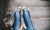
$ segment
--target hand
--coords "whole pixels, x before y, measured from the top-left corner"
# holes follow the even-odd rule
[[[20,30],[24,29],[23,28],[23,26],[25,30],[26,28],[24,21],[23,23],[22,21]]]

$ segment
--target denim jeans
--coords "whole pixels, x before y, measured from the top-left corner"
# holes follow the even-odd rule
[[[15,19],[14,20],[14,30],[19,30],[21,26],[21,16],[20,12],[16,11],[14,15]]]
[[[30,30],[34,30],[34,28],[31,20],[29,11],[24,11],[23,14],[24,21],[28,29],[29,28]],[[16,11],[14,15],[15,19],[14,26],[14,30],[19,30],[21,26],[21,16],[20,12],[17,11],[17,13]]]

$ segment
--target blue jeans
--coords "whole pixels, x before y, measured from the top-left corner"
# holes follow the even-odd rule
[[[30,30],[34,30],[34,28],[31,20],[29,10],[28,12],[27,10],[23,12],[23,15],[24,21],[28,29],[29,28]],[[21,26],[21,13],[17,11],[17,13],[16,11],[14,15],[15,19],[14,26],[14,30],[19,30]]]
[[[20,12],[16,11],[14,15],[15,19],[14,20],[14,30],[19,30],[21,26],[21,16]]]

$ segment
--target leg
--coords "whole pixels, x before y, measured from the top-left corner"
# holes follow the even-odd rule
[[[24,20],[27,27],[28,28],[31,30],[34,30],[34,28],[31,20],[29,10],[28,12],[26,8],[24,8],[23,13]]]
[[[21,13],[18,11],[16,11],[14,15],[15,19],[14,24],[14,30],[19,30],[21,26]]]

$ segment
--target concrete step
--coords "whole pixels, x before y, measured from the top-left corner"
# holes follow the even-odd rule
[[[22,6],[29,7],[49,7],[50,6],[49,2],[50,4],[50,2],[46,1],[38,0],[13,0],[15,1],[11,0],[10,0],[9,7],[20,7],[18,6],[24,7]]]
[[[49,26],[50,24],[49,21],[50,23],[50,18],[41,18],[35,19],[37,18],[31,18],[33,25],[35,29],[36,30],[49,30]],[[22,19],[22,23],[24,21],[23,17]]]

